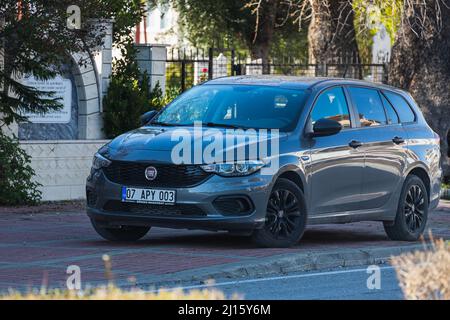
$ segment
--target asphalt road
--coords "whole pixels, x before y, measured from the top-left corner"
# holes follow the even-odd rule
[[[387,300],[402,299],[402,293],[397,281],[394,269],[390,266],[384,265],[380,265],[380,289],[369,289],[367,285],[367,280],[373,273],[367,274],[367,267],[349,268],[341,268],[327,271],[295,273],[283,276],[245,279],[234,281],[217,281],[213,287],[222,291],[229,297],[234,294],[238,294],[245,299],[254,300],[264,299],[273,300],[284,299],[282,300],[321,299],[342,299],[349,300],[353,299],[362,300],[366,299],[375,300]],[[207,288],[209,286],[203,285],[187,285],[182,288],[186,290]]]

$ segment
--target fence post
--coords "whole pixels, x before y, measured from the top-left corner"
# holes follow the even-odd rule
[[[389,82],[389,64],[388,62],[384,62],[383,65],[383,77],[382,82],[386,84],[390,83]]]
[[[184,56],[183,59],[181,63],[181,90],[183,93],[186,89],[186,61]]]
[[[209,48],[209,52],[208,67],[208,80],[212,80],[213,78],[213,68],[214,62],[213,64],[214,58],[214,50],[213,48]]]
[[[235,51],[233,48],[231,51],[231,75],[234,76],[236,75],[236,68],[235,55]]]
[[[327,77],[328,75],[328,69],[327,64],[326,62],[322,62],[318,61],[316,62],[315,71],[315,76],[318,77]]]

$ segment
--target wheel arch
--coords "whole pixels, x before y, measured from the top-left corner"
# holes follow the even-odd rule
[[[426,168],[424,165],[416,165],[408,170],[406,176],[413,175],[417,176],[418,177],[422,180],[425,185],[427,192],[428,196],[428,200],[431,201],[431,180]]]
[[[289,180],[293,182],[304,192],[305,192],[305,190],[303,182],[299,174],[294,171],[285,171],[285,172],[281,174],[278,178],[284,178]]]
[[[300,168],[296,166],[291,166],[289,165],[282,168],[279,173],[274,180],[274,182],[280,178],[284,178],[289,180],[295,183],[302,191],[306,201],[308,198],[308,190],[306,182],[306,179],[304,174]]]

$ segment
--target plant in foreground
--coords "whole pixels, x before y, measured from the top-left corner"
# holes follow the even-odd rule
[[[182,289],[170,290],[171,291],[162,289],[156,292],[148,292],[138,289],[123,290],[111,284],[95,288],[78,291],[76,290],[41,290],[37,292],[32,292],[24,294],[17,291],[11,291],[4,296],[0,296],[0,300],[221,300],[226,299],[225,294],[218,290],[214,289],[193,290],[185,293]],[[238,298],[236,295],[231,298]]]
[[[216,289],[211,288],[200,290],[193,290],[186,292],[181,289],[168,290],[162,289],[155,291],[145,291],[135,287],[127,290],[121,289],[114,285],[111,260],[107,254],[102,256],[105,268],[105,274],[108,284],[102,286],[90,288],[88,287],[83,290],[77,290],[57,289],[47,290],[45,287],[38,290],[31,291],[27,293],[22,293],[11,289],[8,294],[0,296],[0,300],[223,300],[227,298],[224,293]],[[240,295],[233,295],[230,299],[240,299]]]
[[[450,243],[442,239],[434,241],[433,238],[431,244],[425,246],[425,250],[412,253],[403,254],[392,258],[392,264],[395,268],[400,285],[406,299],[417,300],[450,300]]]
[[[40,184],[33,180],[35,173],[30,164],[31,158],[20,146],[18,139],[15,137],[10,137],[4,134],[0,127],[0,205],[19,205],[24,204],[31,205],[38,204],[41,199],[41,191],[39,190]]]

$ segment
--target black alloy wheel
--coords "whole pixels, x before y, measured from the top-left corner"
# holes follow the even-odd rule
[[[269,197],[267,205],[265,223],[263,227],[254,231],[252,236],[254,241],[258,246],[265,247],[289,247],[298,243],[304,232],[306,224],[307,218],[306,206],[304,196],[302,191],[295,183],[288,179],[280,178],[275,184]]]

